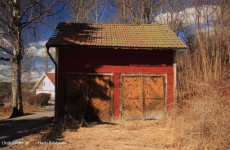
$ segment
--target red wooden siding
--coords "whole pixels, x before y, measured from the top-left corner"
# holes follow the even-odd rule
[[[173,50],[141,50],[119,49],[112,49],[106,48],[102,49],[94,48],[86,48],[74,47],[76,48],[59,47],[58,54],[58,117],[63,119],[64,112],[65,90],[65,80],[64,82],[66,72],[87,73],[113,73],[113,81],[114,85],[113,94],[113,103],[114,119],[119,119],[120,95],[120,74],[123,73],[148,74],[167,74],[168,91],[168,95],[167,97],[169,106],[173,104]],[[171,108],[168,107],[169,112]]]

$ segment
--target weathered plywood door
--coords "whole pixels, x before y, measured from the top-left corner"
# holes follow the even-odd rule
[[[121,92],[122,112],[122,119],[124,120],[143,119],[141,120],[152,119],[158,119],[163,115],[165,108],[165,88],[164,84],[165,78],[164,76],[122,76],[122,88]]]
[[[84,74],[68,74],[67,77],[66,82],[67,86],[66,91],[66,111],[72,114],[70,115],[76,119],[79,119],[84,118],[85,120],[92,121],[110,121],[111,117],[111,83],[111,76],[109,75],[104,75]],[[71,112],[68,111],[71,110]]]

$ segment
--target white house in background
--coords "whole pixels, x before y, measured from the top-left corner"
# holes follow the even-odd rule
[[[40,79],[38,81],[32,90],[32,91],[36,91],[36,95],[40,93],[47,93],[51,94],[51,99],[54,99],[55,97],[55,74],[53,73],[44,73]]]

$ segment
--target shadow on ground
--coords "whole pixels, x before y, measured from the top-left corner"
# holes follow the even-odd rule
[[[74,132],[76,132],[80,127],[84,127],[89,128],[93,127],[97,125],[108,124],[112,125],[116,125],[118,124],[107,122],[100,122],[96,121],[92,122],[85,122],[81,124],[80,124],[76,121],[74,121],[70,119],[67,119],[63,122],[55,123],[51,125],[47,126],[46,130],[47,132],[46,133],[42,135],[41,141],[45,142],[48,141],[62,141],[59,139],[63,138],[63,134],[62,133],[67,130]]]
[[[67,130],[74,132],[75,132],[81,127],[88,127],[88,128],[103,124],[117,125],[118,124],[107,122],[99,122],[101,121],[87,122],[83,121],[80,125],[79,122],[71,120],[72,119],[67,119],[63,122],[54,123],[53,116],[52,117],[53,108],[50,109],[46,108],[48,109],[39,110],[28,113],[20,117],[12,118],[0,121],[0,148],[8,147],[10,146],[3,143],[5,142],[22,141],[21,137],[22,138],[32,134],[42,133],[41,137],[40,141],[50,141],[54,142],[57,141],[61,141],[61,138],[63,138],[63,132]]]
[[[13,120],[1,121],[0,124],[0,138],[1,144],[0,142],[0,147],[5,147],[8,145],[4,145],[3,142],[11,142],[13,141],[24,137],[42,130],[41,129],[45,127],[45,125],[53,122],[53,117],[41,117],[43,118],[35,119],[29,119],[17,120]]]
[[[24,137],[41,131],[47,125],[53,123],[54,119],[53,114],[53,108],[46,108],[46,109],[35,111],[26,114],[22,116],[8,119],[0,121],[0,148],[10,146],[8,145],[7,145],[3,142],[11,142],[16,141]]]

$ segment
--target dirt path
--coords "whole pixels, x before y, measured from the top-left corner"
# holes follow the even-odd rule
[[[23,116],[8,119],[0,121],[0,149],[5,149],[9,148],[9,145],[7,145],[11,143],[5,143],[7,142],[11,142],[15,141],[17,142],[21,141],[21,137],[22,138],[29,135],[34,132],[38,131],[45,125],[53,122],[54,110],[54,105],[50,105],[43,109],[39,110],[28,113]]]

